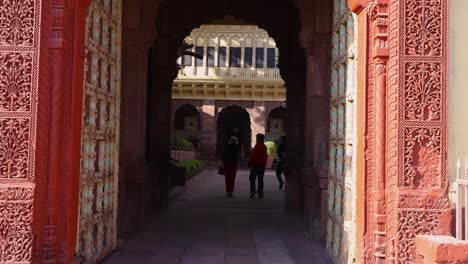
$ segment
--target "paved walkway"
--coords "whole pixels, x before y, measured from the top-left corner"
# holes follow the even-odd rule
[[[114,253],[102,263],[109,264],[136,264],[143,263],[154,264],[158,263],[165,264],[220,264],[224,263],[253,264],[293,264],[312,263],[316,264],[331,263],[326,256],[321,242],[304,236],[302,216],[298,213],[286,212],[282,209],[284,192],[278,190],[277,181],[273,172],[268,172],[265,176],[265,196],[263,200],[258,199],[252,200],[248,198],[248,171],[242,170],[238,172],[236,180],[235,197],[231,199],[225,196],[224,177],[217,175],[215,171],[204,171],[189,182],[187,190],[176,198],[172,203],[169,210],[155,214],[144,232],[127,242],[122,250]]]

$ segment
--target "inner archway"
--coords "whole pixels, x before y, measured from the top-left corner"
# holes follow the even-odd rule
[[[176,110],[174,118],[174,124],[173,126],[175,130],[183,130],[187,131],[192,130],[199,130],[200,126],[199,128],[200,115],[198,111],[193,105],[188,105],[188,104],[182,106]]]
[[[286,126],[287,118],[287,111],[285,107],[284,106],[280,106],[275,108],[268,113],[268,117],[266,127],[266,140],[271,141],[277,142],[281,137],[282,136],[286,136],[287,132]]]
[[[224,148],[227,143],[229,138],[233,136],[237,137],[239,142],[241,159],[243,161],[248,158],[251,150],[251,145],[252,131],[251,127],[250,116],[248,112],[243,108],[238,106],[228,106],[220,111],[217,118],[217,128],[216,126],[217,135],[216,152],[217,156],[221,156]]]
[[[201,137],[201,125],[200,112],[194,105],[186,104],[181,106],[175,111],[173,119],[173,137],[179,137],[184,138],[190,141],[197,150],[200,149]]]

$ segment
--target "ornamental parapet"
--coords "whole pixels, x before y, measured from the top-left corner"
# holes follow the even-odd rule
[[[215,80],[198,81],[188,80],[175,80],[172,89],[172,99],[212,99],[216,100],[257,101],[286,101],[286,88],[284,82],[272,81],[234,81],[228,82],[224,79],[219,81]]]

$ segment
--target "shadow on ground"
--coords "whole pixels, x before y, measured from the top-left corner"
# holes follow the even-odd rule
[[[114,253],[101,263],[108,264],[136,264],[140,263],[159,264],[189,264],[218,264],[222,263],[257,264],[274,264],[331,263],[327,257],[321,241],[306,237],[304,233],[303,217],[300,213],[283,211],[284,193],[278,189],[278,184],[273,172],[268,172],[265,176],[265,196],[263,200],[258,199],[250,200],[249,195],[248,171],[244,170],[239,171],[236,178],[235,197],[231,199],[225,196],[224,177],[219,175],[214,171],[206,170],[191,180],[183,193],[179,194],[172,202],[169,210],[152,214],[144,231],[126,243],[120,251]]]

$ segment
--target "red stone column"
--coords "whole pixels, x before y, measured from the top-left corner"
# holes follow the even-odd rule
[[[304,105],[304,97],[303,93],[305,89],[304,83],[296,76],[292,75],[291,77],[287,76],[284,76],[288,89],[287,90],[288,105],[287,120],[287,144],[286,148],[288,161],[287,161],[285,175],[285,208],[292,210],[301,210],[303,206],[303,186],[302,181],[304,153],[305,149],[304,138],[305,128],[304,123],[304,116],[305,112]]]
[[[327,208],[328,202],[327,198],[328,178],[328,155],[330,112],[329,92],[330,82],[330,65],[329,61],[330,53],[325,51],[330,50],[330,36],[325,34],[320,34],[316,32],[308,32],[303,35],[306,49],[307,63],[306,74],[305,121],[305,136],[304,141],[305,145],[304,166],[302,170],[303,176],[303,185],[305,197],[305,207],[306,219],[310,232],[320,232],[320,228],[324,231],[326,230]],[[320,226],[319,220],[323,224]]]
[[[123,61],[122,65],[120,132],[119,182],[118,225],[119,236],[138,231],[145,216],[148,196],[152,190],[148,186],[151,170],[147,155],[150,146],[147,141],[147,122],[148,82],[148,65],[152,63],[149,51],[155,37],[155,30],[151,22],[156,15],[150,13],[154,8],[151,3],[144,0],[123,0],[122,51]],[[134,8],[125,8],[130,6]]]
[[[254,105],[252,110],[251,113],[251,127],[252,135],[251,133],[252,138],[251,143],[252,141],[252,148],[255,146],[256,142],[256,135],[260,133],[265,135],[266,129],[266,119],[265,106],[265,102],[263,101],[254,101]]]
[[[152,89],[156,92],[153,96],[151,111],[152,118],[151,127],[151,161],[153,165],[152,172],[152,179],[157,187],[152,190],[153,194],[157,196],[153,200],[153,206],[165,209],[168,207],[170,186],[170,177],[169,172],[170,164],[171,142],[171,92],[173,71],[170,69],[160,67],[156,67],[153,71],[153,76],[157,80]],[[155,54],[153,60],[157,59]],[[160,193],[155,193],[157,189]]]
[[[0,205],[4,219],[9,225],[2,229],[4,236],[0,262],[10,260],[20,263],[41,263],[45,261],[60,263],[70,263],[73,256],[76,238],[78,189],[82,91],[82,82],[75,78],[78,73],[82,81],[83,61],[78,47],[82,47],[86,1],[60,2],[26,1],[21,6],[24,13],[19,16],[3,16],[7,14],[17,14],[16,6],[4,3],[3,10],[0,15],[3,25],[14,25],[20,20],[22,25],[14,30],[1,32],[3,37],[0,43],[0,63],[7,68],[0,72],[2,79],[12,81],[6,86],[0,86],[0,137],[8,144],[0,144],[0,194]],[[80,107],[79,111],[74,111],[76,106]]]
[[[216,121],[215,104],[215,100],[203,100],[203,104],[201,114],[202,129],[201,150],[201,160],[208,160],[208,165],[215,166],[216,142]]]
[[[305,101],[304,148],[304,159],[301,171],[303,176],[302,185],[304,192],[304,206],[307,228],[309,232],[319,233],[326,230],[326,222],[328,202],[327,197],[329,142],[330,106],[330,74],[332,17],[331,17],[333,1],[302,1],[301,8],[302,15],[301,20],[302,28],[300,34],[301,45],[305,52],[306,59],[305,72],[305,86],[304,97]]]
[[[152,74],[152,92],[150,110],[151,129],[150,142],[151,152],[150,159],[153,166],[150,179],[152,182],[151,186],[152,206],[163,209],[167,209],[169,200],[170,184],[170,170],[171,136],[172,130],[171,125],[172,119],[171,115],[172,103],[172,84],[177,75],[177,69],[175,64],[176,58],[176,50],[180,42],[169,34],[165,32],[159,32],[155,44],[152,49],[152,59],[153,63]]]
[[[122,48],[122,57],[126,58],[126,62],[122,66],[121,103],[120,144],[119,193],[119,208],[118,220],[119,234],[131,233],[137,231],[143,221],[145,212],[144,208],[145,192],[145,187],[150,169],[145,157],[147,145],[146,139],[147,113],[146,103],[147,99],[147,65],[148,47],[142,46],[142,40],[135,39],[128,40]],[[124,39],[129,38],[124,33]]]
[[[424,234],[449,235],[451,218],[448,188],[447,156],[448,148],[447,140],[448,110],[448,44],[449,40],[448,31],[449,0],[433,1],[392,1],[376,1],[380,6],[388,2],[389,18],[389,39],[390,57],[388,65],[387,118],[387,183],[386,187],[387,203],[387,246],[389,257],[393,257],[398,261],[409,259],[416,262],[420,260],[415,251],[415,236]],[[375,24],[381,24],[378,17]],[[393,245],[393,256],[390,253]]]
[[[447,154],[447,112],[448,38],[447,30],[448,20],[448,1],[413,1],[377,0],[365,5],[364,1],[351,1],[358,12],[365,12],[367,17],[364,25],[359,23],[359,33],[361,38],[364,34],[367,42],[358,49],[366,49],[367,54],[364,58],[360,51],[359,60],[367,60],[367,76],[357,75],[365,79],[366,128],[365,173],[366,191],[365,202],[366,234],[364,238],[364,263],[422,262],[422,258],[415,253],[415,236],[427,234],[450,234],[450,208],[448,196]],[[430,21],[430,28],[424,27]]]

